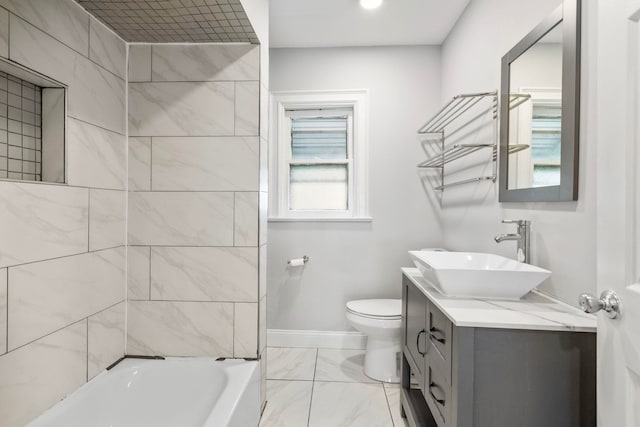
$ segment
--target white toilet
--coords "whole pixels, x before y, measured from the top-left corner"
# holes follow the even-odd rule
[[[346,317],[355,328],[368,336],[365,357],[364,373],[369,377],[376,380],[393,383],[398,383],[400,379],[399,372],[401,345],[401,321],[402,308],[400,299],[371,299],[367,300],[357,300],[346,302]]]

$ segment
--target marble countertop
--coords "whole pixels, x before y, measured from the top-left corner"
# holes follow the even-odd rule
[[[493,300],[449,297],[442,294],[428,283],[416,268],[402,268],[403,274],[434,304],[458,327],[470,327],[516,329],[586,332],[596,332],[597,326],[596,316],[585,313],[577,308],[564,303],[536,291],[532,291],[522,299],[517,301]]]

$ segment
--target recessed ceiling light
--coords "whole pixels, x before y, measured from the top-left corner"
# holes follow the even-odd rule
[[[378,7],[382,4],[383,0],[360,0],[360,5],[365,9],[374,9]]]

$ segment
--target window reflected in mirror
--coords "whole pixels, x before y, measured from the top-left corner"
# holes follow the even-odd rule
[[[508,171],[508,189],[534,188],[560,185],[561,175],[562,76],[562,21],[510,64],[510,104],[508,144],[509,148]]]

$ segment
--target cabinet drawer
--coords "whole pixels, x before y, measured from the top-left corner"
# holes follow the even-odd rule
[[[450,427],[451,393],[451,387],[443,375],[440,369],[428,363],[426,368],[425,377],[425,383],[423,389],[423,394],[431,413],[439,427]]]
[[[449,365],[451,360],[452,336],[452,324],[446,316],[437,308],[432,304],[428,304],[427,325],[427,334],[429,342]]]

